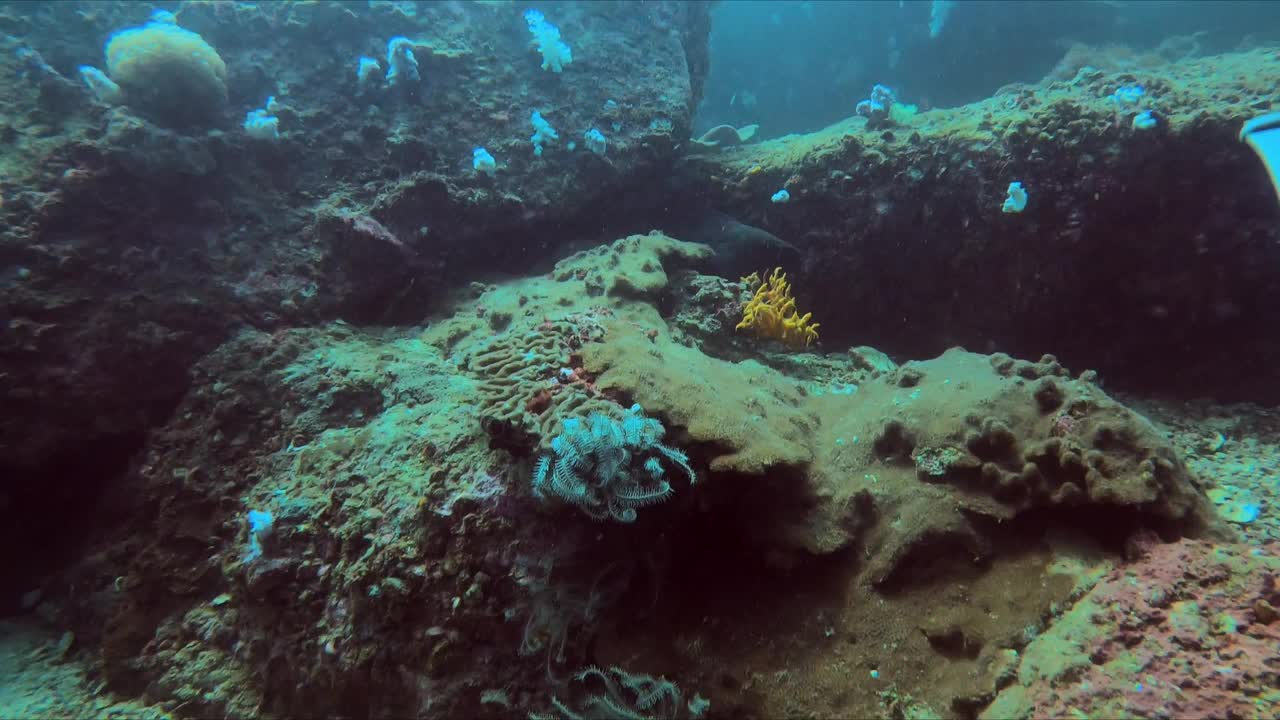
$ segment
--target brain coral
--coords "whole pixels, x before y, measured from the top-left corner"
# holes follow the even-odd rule
[[[215,49],[196,33],[166,22],[151,22],[146,25],[115,32],[105,47],[107,69],[111,78],[125,90],[127,104],[162,124],[178,127],[215,124],[227,99],[227,72],[225,64]]]

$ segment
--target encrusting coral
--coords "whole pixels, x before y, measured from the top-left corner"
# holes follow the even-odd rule
[[[760,285],[743,309],[743,318],[735,328],[739,330],[746,328],[753,329],[759,336],[778,340],[795,347],[807,346],[818,337],[819,324],[811,322],[812,312],[799,316],[785,273],[778,266]]]

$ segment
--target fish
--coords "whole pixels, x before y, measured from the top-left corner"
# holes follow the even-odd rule
[[[1245,122],[1240,132],[1240,139],[1248,144],[1260,158],[1280,199],[1280,112],[1273,112],[1256,117]]]
[[[739,221],[730,215],[714,210],[707,210],[677,219],[665,230],[672,236],[682,240],[710,245],[716,253],[706,264],[706,269],[714,274],[734,279],[765,268],[782,267],[798,267],[803,253],[798,248],[765,230]]]

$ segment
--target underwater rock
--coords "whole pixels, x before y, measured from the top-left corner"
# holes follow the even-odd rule
[[[76,638],[106,644],[107,678],[122,689],[147,678],[164,697],[183,694],[204,662],[216,661],[228,683],[201,696],[201,713],[245,712],[269,693],[292,708],[320,708],[342,693],[377,687],[379,699],[368,707],[416,707],[416,691],[396,677],[370,683],[364,671],[322,671],[338,658],[364,668],[376,656],[419,657],[433,677],[432,701],[437,708],[465,703],[468,662],[483,644],[509,660],[503,676],[514,677],[521,661],[495,621],[507,606],[529,601],[506,578],[517,553],[536,553],[513,542],[511,523],[540,540],[566,533],[528,503],[528,470],[488,434],[505,422],[504,441],[522,434],[526,452],[548,443],[566,419],[596,411],[621,414],[623,407],[598,387],[578,356],[585,346],[606,342],[609,322],[625,322],[626,334],[651,342],[641,326],[662,327],[654,306],[667,288],[669,271],[707,259],[712,250],[652,232],[564,258],[551,274],[465,289],[452,310],[428,328],[387,334],[336,323],[321,328],[242,332],[198,362],[191,390],[148,448],[137,485],[118,489],[120,507],[134,508],[141,542],[156,543],[156,552],[98,554],[71,571],[76,577],[137,575],[126,604],[104,604],[85,596],[84,616],[112,621],[87,623]],[[272,654],[227,656],[214,639],[190,634],[195,619],[211,611],[221,618],[197,623],[245,639],[293,637],[273,645]],[[262,557],[246,562],[245,507],[265,509],[276,517],[272,542]],[[409,635],[393,629],[411,613],[417,618]],[[145,509],[153,501],[167,508],[158,519]],[[360,233],[373,243],[377,230],[371,225]],[[165,634],[166,642],[146,643],[155,631]],[[346,558],[351,542],[366,548]],[[328,628],[317,636],[303,626]],[[506,317],[498,331],[489,320]],[[262,683],[246,679],[261,671]]]
[[[990,99],[951,109],[933,109],[903,119],[891,134],[867,129],[862,118],[849,118],[820,130],[689,156],[682,169],[679,201],[692,197],[798,245],[812,271],[804,280],[814,306],[852,309],[822,320],[825,341],[867,342],[893,353],[930,356],[956,344],[1033,356],[1049,348],[1072,365],[1096,368],[1113,383],[1235,400],[1280,401],[1280,343],[1263,308],[1280,306],[1280,287],[1263,268],[1276,268],[1276,203],[1271,184],[1238,135],[1243,122],[1280,102],[1275,86],[1249,80],[1280,69],[1275,49],[1261,48],[1176,62],[1098,71],[1074,78],[1007,87]],[[1134,131],[1130,121],[1143,107],[1122,108],[1108,99],[1118,88],[1141,85],[1159,106],[1161,133]],[[1020,216],[1004,216],[998,209],[1013,178],[1034,189],[1035,197]],[[781,213],[760,200],[782,186],[805,188],[805,201]]]
[[[1175,535],[1203,529],[1207,504],[1181,462],[1149,424],[1047,356],[1035,362],[952,350],[933,360],[895,364],[870,347],[830,356],[768,352],[730,363],[679,343],[662,312],[677,305],[669,294],[711,284],[673,278],[708,260],[713,250],[653,232],[564,257],[549,273],[466,287],[425,327],[367,330],[339,322],[315,328],[241,332],[200,360],[176,411],[149,438],[133,482],[113,487],[104,501],[128,519],[98,536],[101,548],[66,572],[66,587],[102,586],[101,578],[121,578],[109,603],[93,593],[56,598],[79,645],[101,648],[110,686],[177,700],[214,667],[223,684],[200,695],[199,714],[242,713],[268,701],[297,714],[314,714],[340,696],[368,715],[430,706],[445,715],[463,715],[475,700],[473,657],[487,657],[488,685],[507,687],[512,706],[533,707],[549,668],[585,659],[589,648],[638,649],[626,636],[599,631],[607,613],[635,613],[622,588],[653,585],[652,613],[708,594],[678,573],[757,572],[765,584],[808,583],[815,568],[842,580],[834,584],[888,613],[914,591],[948,603],[933,587],[996,562],[1008,543],[1002,529],[1031,516],[1088,535],[1099,523],[1120,532],[1144,522]],[[599,413],[618,418],[636,403],[666,428],[665,442],[686,452],[699,480],[625,526],[603,527],[575,510],[533,502],[533,454],[548,447],[567,420]],[[1003,670],[959,700],[977,708],[1008,678],[1003,629],[956,614],[923,624],[908,616],[904,662],[950,657]],[[260,557],[249,559],[248,509],[272,513],[274,530]],[[1046,582],[1042,593],[1008,611],[1034,619],[1061,590]],[[692,678],[717,661],[711,649],[686,660]],[[777,622],[758,625],[769,642],[793,631]],[[372,670],[386,661],[417,669],[383,676]],[[782,612],[793,616],[801,595],[787,590]],[[379,243],[377,226],[364,223],[358,237]],[[1049,382],[1061,397],[1057,404],[1042,401]],[[609,617],[630,625],[640,616]]]
[[[863,380],[852,395],[811,396],[783,373],[750,362],[729,363],[676,344],[660,332],[653,341],[618,331],[609,341],[584,348],[584,367],[596,377],[596,387],[631,398],[669,425],[686,431],[689,441],[702,446],[713,476],[764,476],[781,470],[796,475],[797,493],[813,498],[809,514],[782,532],[777,542],[817,553],[832,552],[850,544],[866,523],[850,522],[842,515],[859,492],[870,492],[878,515],[901,518],[891,528],[880,525],[868,535],[869,577],[874,584],[888,581],[918,546],[946,537],[984,552],[983,530],[971,518],[1003,522],[1038,508],[1063,508],[1065,518],[1087,518],[1090,508],[1125,509],[1173,533],[1204,533],[1215,522],[1207,498],[1172,448],[1149,423],[1086,381],[1069,379],[1060,364],[1048,355],[1036,364],[952,349],[932,361],[914,362],[893,373]],[[1065,399],[1062,411],[1049,410],[1036,396],[1049,376]]]

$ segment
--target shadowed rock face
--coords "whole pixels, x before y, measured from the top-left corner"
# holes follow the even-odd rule
[[[866,343],[909,358],[933,355],[952,345],[1031,356],[1052,352],[1074,367],[1096,367],[1107,381],[1128,387],[1243,400],[1280,401],[1280,340],[1271,328],[1280,296],[1275,270],[1280,264],[1279,206],[1265,170],[1237,135],[1244,120],[1280,101],[1276,87],[1248,79],[1280,69],[1275,50],[1257,50],[1114,72],[1087,69],[1069,79],[1011,86],[989,99],[958,108],[923,112],[874,130],[855,117],[817,132],[691,155],[682,193],[799,246],[812,276],[799,279],[822,322],[827,346]],[[1121,111],[1108,99],[1119,86],[1140,84],[1158,108],[1159,125],[1146,131],[1131,125],[1137,109]],[[1020,181],[1031,195],[1024,213],[1001,213],[1006,187]],[[769,195],[785,185],[793,200],[783,208],[767,202]]]

